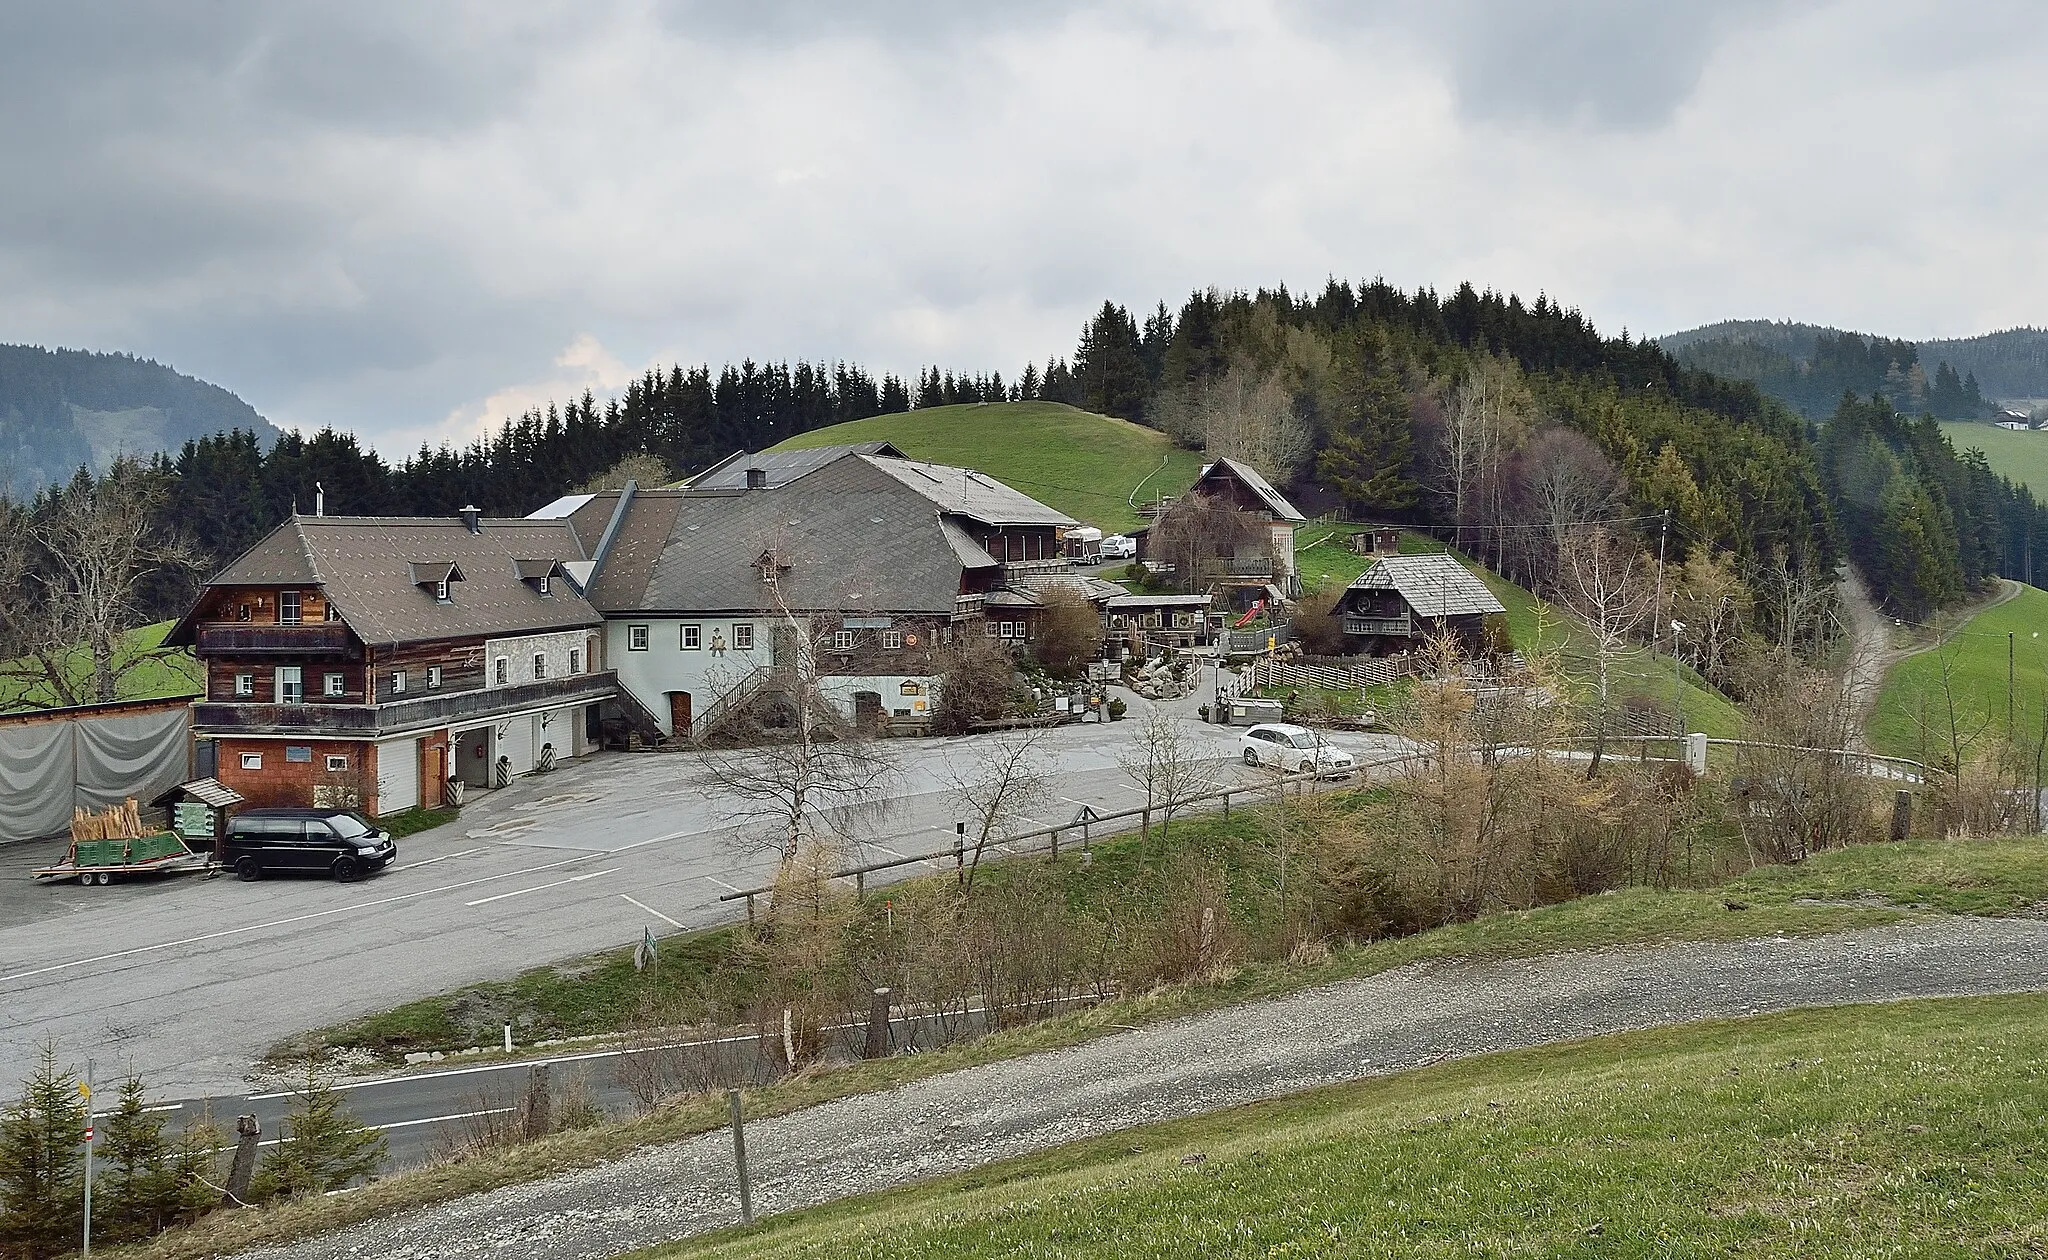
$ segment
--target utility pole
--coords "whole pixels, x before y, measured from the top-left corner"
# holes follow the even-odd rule
[[[2006,734],[2009,742],[2013,739],[2014,731],[2013,708],[2013,690],[2015,678],[2014,660],[2015,650],[2015,632],[2008,631],[2008,680],[2006,710]]]

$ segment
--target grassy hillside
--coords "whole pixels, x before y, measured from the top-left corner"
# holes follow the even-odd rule
[[[1887,674],[1868,728],[1868,740],[1875,751],[1919,759],[1929,752],[1941,753],[1950,732],[1949,697],[1954,697],[1956,729],[1966,737],[1977,731],[1991,736],[2003,732],[2007,697],[2008,635],[2014,647],[2012,700],[2016,728],[2028,741],[2039,735],[2044,705],[2048,705],[2048,636],[2048,593],[2024,586],[2017,597],[1975,615],[1943,646],[1904,659]]]
[[[123,678],[116,697],[119,701],[200,694],[203,680],[197,662],[188,650],[172,656],[144,663]],[[0,676],[0,713],[22,708],[51,707],[58,699],[43,689],[29,689],[18,679]],[[138,652],[158,647],[173,623],[166,621],[147,626],[132,633],[129,641]],[[74,686],[86,686],[91,673],[91,661],[82,649],[75,649],[67,663]]]
[[[1503,604],[1515,644],[1525,650],[1552,645],[1560,646],[1568,672],[1590,683],[1594,671],[1591,638],[1575,621],[1527,591],[1462,555]],[[1298,565],[1305,588],[1348,583],[1363,573],[1370,560],[1351,550],[1346,539],[1351,531],[1346,527],[1311,526],[1299,533]],[[1642,695],[1660,706],[1670,705],[1674,687],[1673,663],[1670,655],[1644,650],[1617,662],[1609,684],[1616,703],[1631,695]],[[1721,738],[1740,735],[1741,719],[1735,706],[1688,667],[1680,671],[1687,729]],[[1442,543],[1411,533],[1403,536],[1403,552],[1417,553],[1445,551]]]
[[[1974,447],[1983,450],[1992,469],[2016,482],[2030,486],[2037,496],[2048,495],[2048,432],[2018,432],[1999,429],[1992,424],[1961,422],[1941,422],[1940,427],[1960,453]],[[2048,569],[2048,557],[2044,557],[2043,567]]]
[[[1142,523],[1129,501],[1136,490],[1140,502],[1158,493],[1178,494],[1192,484],[1204,461],[1200,453],[1178,449],[1161,432],[1049,401],[937,407],[876,417],[813,430],[784,442],[774,449],[797,449],[885,439],[915,458],[977,469],[1077,519],[1116,533]]]
[[[772,1218],[762,1225],[644,1254],[741,1258],[889,1255],[924,1260],[978,1256],[1671,1256],[1832,1257],[2037,1254],[2048,1191],[2035,1166],[2039,1110],[2048,1103],[2048,998],[2030,995],[1833,1008],[1635,1033],[1477,1058],[1182,1121],[1125,1131],[895,1191]]]

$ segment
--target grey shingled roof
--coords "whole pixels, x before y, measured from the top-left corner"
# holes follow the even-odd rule
[[[567,520],[492,519],[473,534],[459,518],[293,517],[214,578],[208,586],[319,585],[360,640],[375,646],[436,639],[531,633],[596,625],[602,620],[593,607],[564,583],[545,597],[520,577],[521,561],[582,561],[586,551]],[[449,568],[460,572],[447,604],[437,602],[432,591],[417,583]],[[189,642],[193,631],[190,613],[166,641]]]
[[[850,454],[900,457],[903,453],[885,440],[793,450],[775,450],[751,453],[737,453],[688,480],[687,485],[693,490],[745,490],[748,470],[757,469],[767,473],[767,489],[781,488]]]
[[[984,474],[969,469],[880,456],[864,456],[866,461],[908,486],[947,513],[962,516],[992,527],[1014,525],[1079,526],[1077,521]]]
[[[706,494],[694,489],[645,491],[628,510],[627,520],[589,594],[605,613],[753,612],[775,607],[776,593],[763,578],[757,561],[771,552],[778,562],[781,597],[794,610],[951,614],[960,585],[963,560],[932,502],[858,456],[836,459],[775,490]]]
[[[1297,523],[1305,523],[1306,517],[1268,482],[1259,472],[1247,465],[1228,458],[1220,458],[1205,466],[1197,483],[1209,477],[1213,471],[1223,470],[1243,483],[1264,501],[1272,512],[1280,519]]]
[[[1504,607],[1480,579],[1449,554],[1389,556],[1375,561],[1348,589],[1373,591],[1390,590],[1399,594],[1417,616],[1432,619],[1459,616],[1504,613]]]

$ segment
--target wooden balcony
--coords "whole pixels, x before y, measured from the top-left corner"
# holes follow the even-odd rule
[[[202,657],[213,655],[247,656],[258,655],[319,656],[356,655],[358,651],[345,624],[338,622],[321,622],[295,625],[224,623],[201,626],[197,635],[197,653]]]
[[[618,693],[616,673],[606,671],[509,686],[425,695],[377,705],[323,703],[317,700],[294,704],[200,702],[194,705],[194,730],[201,734],[274,733],[366,739],[539,708],[600,701]]]
[[[952,617],[954,621],[967,620],[983,615],[985,596],[981,594],[963,594],[956,597]]]
[[[1340,619],[1340,627],[1343,634],[1359,636],[1410,636],[1414,633],[1411,616],[1405,614],[1395,617],[1373,617],[1345,616]]]

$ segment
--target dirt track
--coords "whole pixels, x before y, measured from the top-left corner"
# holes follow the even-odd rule
[[[779,1212],[915,1181],[1138,1124],[1200,1114],[1319,1085],[1400,1071],[1438,1060],[1628,1029],[1821,1005],[2048,989],[2048,921],[1944,919],[1805,940],[1772,939],[1557,955],[1519,961],[1416,964],[1381,975],[1137,1030],[1069,1049],[978,1067],[748,1126],[756,1212]],[[723,1132],[645,1151],[599,1167],[473,1196],[251,1257],[327,1260],[371,1256],[400,1260],[514,1256],[536,1260],[591,1260],[720,1228],[738,1219],[729,1140]]]

